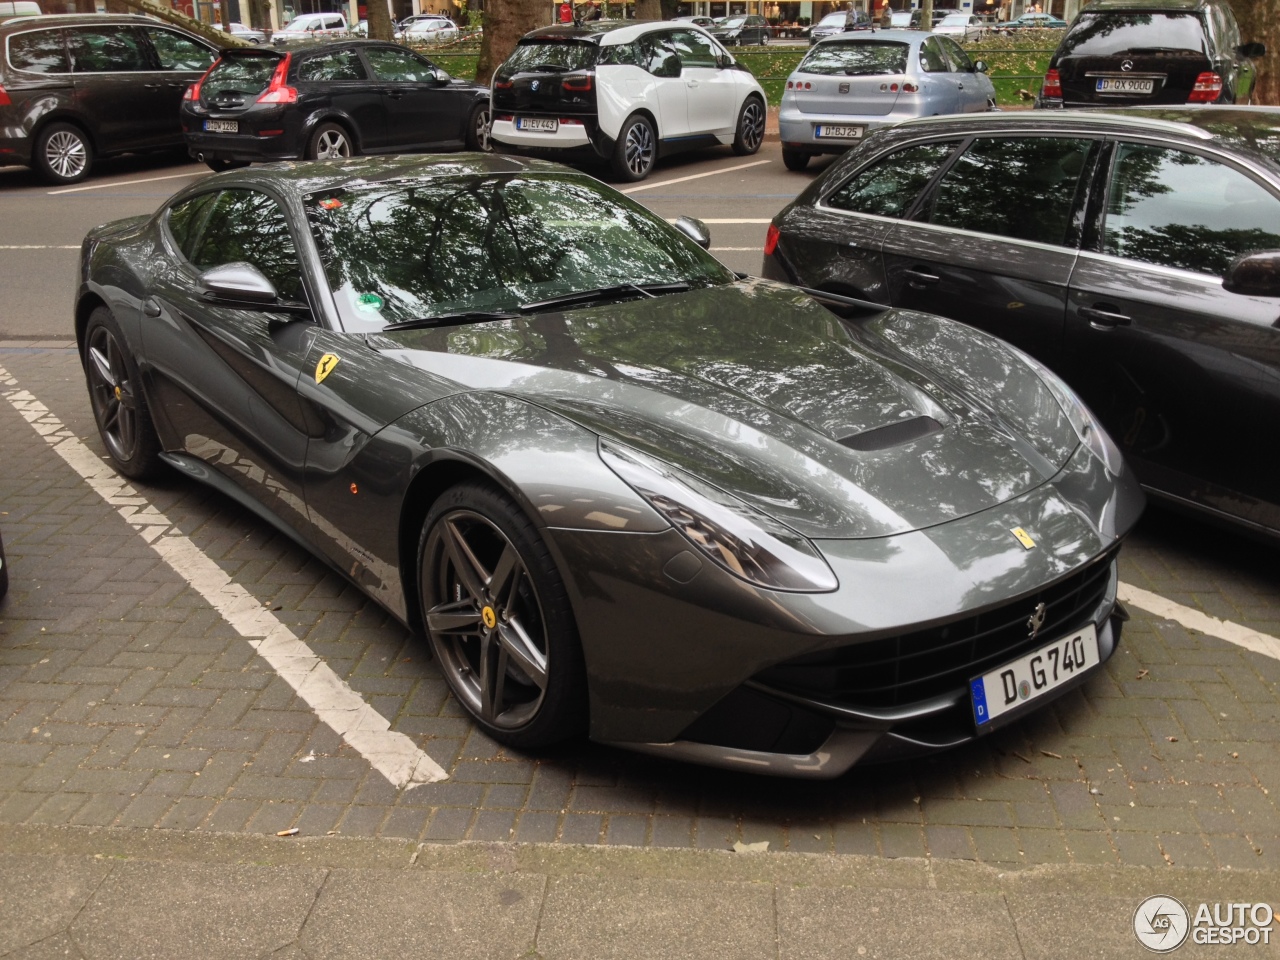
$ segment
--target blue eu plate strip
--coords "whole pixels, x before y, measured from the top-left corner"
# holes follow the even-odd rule
[[[990,721],[990,717],[987,708],[985,697],[985,690],[982,678],[978,678],[971,681],[971,692],[975,721],[980,726]]]

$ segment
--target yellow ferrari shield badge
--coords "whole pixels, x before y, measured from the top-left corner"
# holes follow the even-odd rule
[[[1021,527],[1012,528],[1011,532],[1015,538],[1019,541],[1024,548],[1029,550],[1035,547],[1035,542],[1031,536]]]
[[[482,610],[482,619],[486,628],[491,630],[497,625],[497,617],[495,612],[492,607],[485,605]]]
[[[315,371],[315,380],[317,384],[322,382],[332,371],[340,361],[339,357],[330,353],[326,353],[320,359],[317,364]]]

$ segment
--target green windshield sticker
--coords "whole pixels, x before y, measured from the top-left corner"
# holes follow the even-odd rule
[[[362,293],[356,299],[356,310],[363,312],[375,312],[380,311],[384,303],[381,297],[375,294],[369,293]]]

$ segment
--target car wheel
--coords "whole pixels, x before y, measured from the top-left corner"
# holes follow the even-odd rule
[[[629,118],[624,125],[616,143],[612,163],[613,171],[618,178],[627,182],[634,182],[642,180],[650,173],[656,161],[657,147],[655,131],[650,121],[642,115],[637,114]]]
[[[346,158],[351,156],[357,152],[346,129],[337,123],[321,123],[313,133],[309,143],[307,155],[309,159],[325,160]]]
[[[782,159],[787,170],[797,172],[805,170],[811,158],[811,154],[805,151],[783,148],[782,153]]]
[[[221,172],[232,169],[237,169],[249,166],[249,161],[235,161],[213,158],[209,158],[204,161],[207,167],[214,172]]]
[[[470,150],[489,152],[493,149],[490,139],[490,112],[488,104],[482,103],[475,107],[469,119],[466,137],[466,146]]]
[[[767,33],[762,33],[759,42],[761,46],[767,45],[769,37]]]
[[[764,105],[757,97],[751,96],[744,102],[739,116],[732,148],[736,155],[753,155],[759,150],[763,140],[766,118]]]
[[[85,330],[83,363],[93,412],[100,435],[111,461],[118,472],[133,479],[145,479],[156,475],[162,468],[160,441],[155,431],[136,365],[127,351],[124,338],[114,317],[107,307],[98,307],[91,314]]]
[[[77,126],[66,123],[51,123],[41,131],[34,146],[34,159],[37,170],[46,181],[56,184],[71,184],[84,179],[89,173],[93,160],[93,148],[85,132]]]
[[[426,630],[439,666],[452,692],[480,727],[497,741],[520,747],[543,746],[583,732],[586,713],[585,673],[575,624],[564,585],[544,541],[531,521],[507,495],[487,484],[471,481],[449,489],[434,504],[425,521],[419,547],[420,597]]]

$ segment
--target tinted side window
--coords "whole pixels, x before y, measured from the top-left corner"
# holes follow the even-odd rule
[[[652,75],[665,78],[678,77],[681,71],[681,61],[666,34],[648,34],[638,39],[637,44],[640,55],[641,65]]]
[[[944,37],[939,40],[955,72],[973,72],[973,63],[963,49],[951,38]]]
[[[39,73],[66,73],[70,70],[65,48],[62,31],[35,31],[13,35],[8,41],[9,61],[11,66],[16,69]]]
[[[1091,145],[1090,140],[1050,138],[1001,139],[977,138],[941,179],[927,214],[927,222],[1011,238],[1057,245],[1064,243],[1081,174]]]
[[[262,193],[249,190],[226,190],[217,195],[206,216],[203,231],[192,240],[191,263],[201,269],[236,262],[247,262],[258,268],[276,287],[281,296],[292,299],[302,299],[302,288],[299,261],[284,215],[276,201]]]
[[[957,146],[957,142],[923,144],[896,152],[857,174],[826,199],[825,205],[839,209],[900,218]]]
[[[191,259],[194,243],[200,234],[205,220],[205,214],[208,210],[212,201],[218,194],[212,192],[199,195],[174,206],[170,209],[167,220],[168,228],[179,248],[187,259]]]
[[[364,52],[376,78],[383,81],[416,82],[425,82],[434,79],[434,70],[429,62],[407,51],[385,48],[367,48]]]
[[[1250,250],[1280,249],[1280,201],[1246,175],[1228,166],[1189,152],[1136,144],[1120,144],[1113,166],[1104,233],[1104,248],[1108,253],[1132,259],[1220,276],[1235,257]]]
[[[334,30],[342,30],[344,27],[344,22],[342,18],[336,17],[330,17],[325,19],[325,29]]]
[[[69,32],[69,44],[74,73],[149,71],[152,67],[140,37],[131,27],[73,27]]]
[[[299,81],[345,81],[366,79],[364,68],[354,50],[348,50],[310,57],[299,66],[297,76]]]
[[[921,45],[919,54],[921,69],[926,72],[948,72],[948,64],[936,38],[931,37]]]
[[[216,56],[209,48],[187,37],[173,31],[147,27],[146,32],[153,45],[162,68],[169,70],[192,71],[205,71],[213,62]]]
[[[715,49],[710,39],[692,31],[676,30],[670,36],[670,42],[680,59],[682,66],[689,67],[709,67],[713,68],[717,66],[717,57]]]

